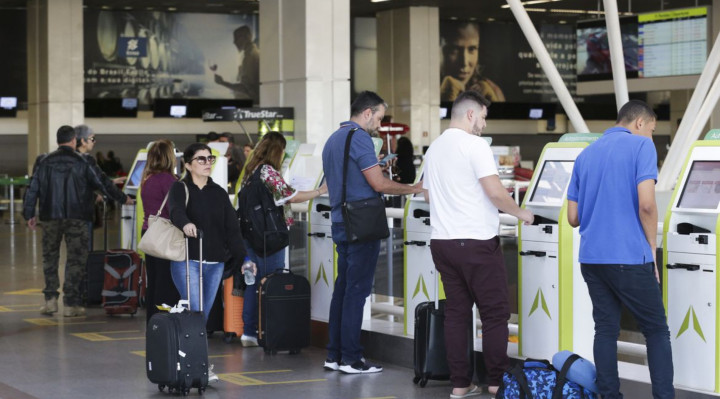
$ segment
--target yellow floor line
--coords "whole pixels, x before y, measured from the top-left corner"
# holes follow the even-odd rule
[[[229,373],[227,374],[218,374],[219,378],[227,382],[242,386],[255,386],[268,385],[291,384],[305,383],[316,382],[320,382],[327,381],[327,379],[320,379],[298,380],[285,381],[269,382],[245,376],[246,373]],[[264,372],[254,372],[256,374],[260,374]]]
[[[82,322],[68,321],[64,321],[60,322],[56,319],[50,318],[31,318],[29,319],[24,319],[24,321],[33,324],[41,326],[49,326],[72,325],[76,325],[99,324],[106,324],[107,321]]]
[[[32,289],[28,289],[13,291],[3,293],[6,295],[43,295],[42,290],[43,289],[35,288],[30,288]]]

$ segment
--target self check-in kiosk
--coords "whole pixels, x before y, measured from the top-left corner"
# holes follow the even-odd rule
[[[556,143],[548,143],[543,150],[524,199],[522,207],[535,213],[535,221],[533,225],[520,224],[518,241],[519,253],[518,269],[519,299],[519,354],[525,357],[550,359],[557,351],[566,349],[573,351],[588,359],[593,359],[594,323],[592,317],[592,306],[586,286],[582,278],[578,261],[579,243],[579,231],[568,224],[566,193],[576,158],[589,143],[598,139],[601,135],[587,133],[583,134],[566,134]]]
[[[720,129],[708,132],[705,140],[694,143],[689,152],[666,213],[664,225],[664,257],[667,263],[663,271],[663,292],[672,346],[675,384],[703,391],[720,392],[720,321],[718,314],[720,297],[720,281],[717,251],[719,246],[720,214]]]
[[[335,281],[337,274],[337,255],[331,234],[332,225],[330,200],[328,194],[323,194],[311,200],[308,206],[308,276],[311,286],[311,319],[324,322],[328,321],[330,305]],[[322,160],[320,160],[317,182],[311,189],[317,189],[325,183],[325,177],[322,170]],[[376,155],[378,154],[382,146],[382,140],[378,138],[372,138]],[[366,301],[365,314],[369,318],[370,301]]]

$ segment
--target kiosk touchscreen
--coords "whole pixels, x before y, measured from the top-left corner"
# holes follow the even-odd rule
[[[691,148],[677,184],[665,217],[664,228],[663,258],[667,260],[663,273],[663,290],[672,347],[675,384],[703,391],[720,392],[720,335],[718,321],[718,287],[720,283],[717,250],[719,245],[717,232],[720,227],[720,140],[703,140],[695,143]]]
[[[547,144],[542,153],[521,207],[531,210],[535,215],[534,225],[520,224],[518,242],[519,249],[518,274],[519,311],[519,336],[518,351],[521,356],[535,358],[551,358],[557,351],[566,349],[573,351],[588,359],[592,359],[593,330],[592,307],[586,286],[581,276],[577,256],[579,248],[579,232],[567,223],[566,193],[576,158],[589,143],[597,139],[600,135],[569,135],[562,136],[560,142]]]

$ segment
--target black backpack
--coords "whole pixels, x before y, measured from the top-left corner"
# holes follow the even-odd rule
[[[260,165],[239,192],[237,213],[243,237],[249,242],[250,246],[257,255],[264,257],[276,253],[289,245],[289,232],[285,220],[283,206],[276,206],[271,192],[264,184],[260,177],[262,165]]]

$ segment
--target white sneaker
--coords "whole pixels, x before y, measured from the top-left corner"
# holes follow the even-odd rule
[[[324,364],[323,368],[328,371],[338,371],[339,367],[339,365],[337,361],[326,359],[324,363]]]
[[[243,347],[257,347],[259,346],[258,341],[256,337],[248,336],[244,334],[241,337],[241,343]]]
[[[214,364],[210,364],[209,368],[208,369],[208,383],[215,383],[219,381],[219,378],[216,373],[212,370],[214,370]]]

